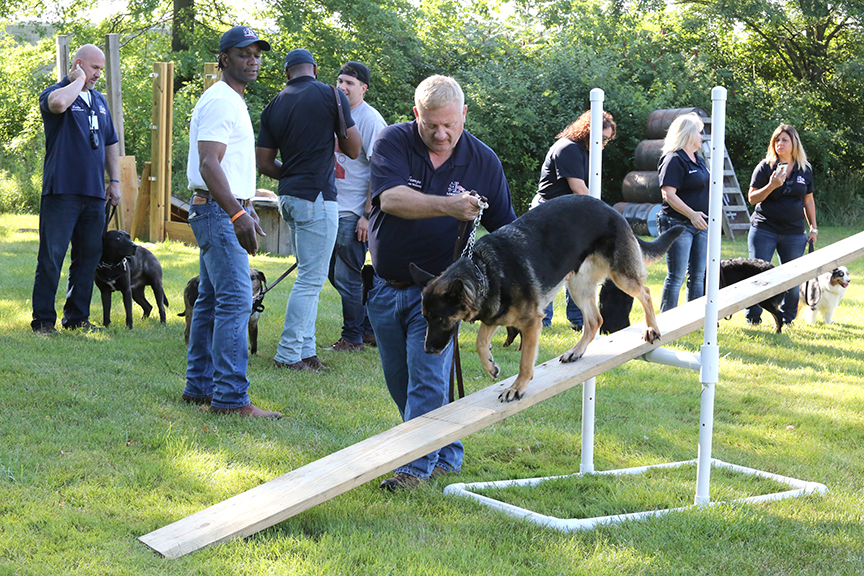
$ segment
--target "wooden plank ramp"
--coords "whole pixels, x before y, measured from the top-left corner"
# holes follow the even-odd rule
[[[703,327],[705,304],[704,297],[657,316],[663,338],[652,345],[641,339],[642,326],[637,325],[594,341],[583,358],[574,363],[562,364],[556,358],[538,366],[524,399],[506,405],[498,401],[499,393],[511,384],[514,377],[492,385],[460,400],[353,445],[143,536],[138,539],[164,557],[176,558],[210,545],[254,534],[384,474],[423,455],[498,422],[600,374]],[[863,232],[720,291],[718,307],[720,317],[725,317],[820,274],[864,256],[864,236]]]

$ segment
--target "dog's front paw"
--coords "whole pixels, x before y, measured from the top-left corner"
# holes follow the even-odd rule
[[[584,354],[584,352],[578,352],[574,350],[576,349],[571,349],[571,350],[563,354],[559,359],[560,362],[565,363],[569,363],[574,362],[581,358]]]
[[[499,395],[498,399],[502,402],[509,402],[521,399],[524,395],[524,390],[521,390],[514,386],[512,386],[505,390]]]
[[[659,331],[658,331],[650,327],[644,331],[643,338],[646,342],[653,343],[661,338]]]
[[[487,373],[493,380],[497,379],[500,373],[500,368],[497,364],[497,363],[492,362],[491,366],[488,370],[487,368]]]

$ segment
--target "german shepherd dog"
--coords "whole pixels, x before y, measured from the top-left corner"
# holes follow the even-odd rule
[[[647,274],[645,266],[660,259],[685,228],[676,226],[650,243],[637,238],[622,215],[600,200],[588,196],[569,195],[545,202],[509,224],[477,241],[471,258],[461,257],[436,278],[411,263],[410,268],[414,281],[422,286],[422,312],[428,324],[424,348],[427,353],[441,353],[456,332],[460,321],[481,321],[476,347],[484,370],[495,380],[500,371],[491,354],[491,338],[498,326],[512,326],[522,332],[522,347],[519,373],[512,386],[500,394],[499,399],[504,402],[521,399],[533,375],[545,307],[567,280],[570,294],[584,314],[583,336],[574,347],[559,358],[563,362],[573,362],[582,357],[603,322],[596,304],[597,284],[609,277],[626,293],[639,300],[644,310],[647,326],[643,339],[654,343],[660,336],[649,289],[645,284]]]
[[[265,273],[250,267],[250,277],[252,285],[253,309],[248,322],[248,338],[251,355],[256,355],[258,346],[258,324],[260,317],[260,310],[255,309],[256,299],[267,287]],[[188,281],[183,293],[185,310],[177,316],[185,317],[184,339],[187,346],[189,342],[192,319],[194,311],[194,305],[199,293],[200,276],[195,276]],[[263,305],[259,308],[263,311]]]

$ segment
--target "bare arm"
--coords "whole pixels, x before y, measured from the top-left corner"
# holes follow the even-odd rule
[[[808,242],[813,241],[815,245],[818,232],[816,218],[815,203],[812,192],[809,194],[805,195],[803,202],[804,202],[804,211],[805,217],[811,229],[808,235]]]
[[[61,114],[65,112],[77,98],[85,84],[85,75],[80,65],[76,65],[75,69],[68,74],[70,84],[62,88],[55,90],[48,95],[47,101],[50,112],[54,114]]]
[[[662,186],[661,189],[664,200],[668,203],[671,208],[685,216],[698,230],[705,230],[708,228],[707,217],[703,212],[693,210],[682,200],[677,196],[677,189],[670,186]]]
[[[381,192],[379,198],[382,211],[406,219],[421,219],[445,216],[450,216],[462,221],[472,220],[479,212],[479,198],[466,193],[450,196],[438,196],[430,194],[425,194],[406,186],[397,186]]]
[[[119,202],[120,198],[118,148],[118,144],[116,143],[105,147],[105,157],[106,169],[109,179],[109,183],[106,189],[106,203],[116,206]]]
[[[276,157],[278,152],[276,149],[256,147],[256,163],[258,171],[264,175],[274,179],[279,180],[281,176],[281,171],[282,163]]]
[[[339,149],[351,159],[356,159],[360,154],[363,142],[362,141],[362,137],[356,126],[353,126],[347,130],[347,137],[343,139],[344,138],[337,137],[339,145]]]
[[[206,185],[210,195],[225,212],[232,217],[241,212],[243,213],[233,222],[235,233],[239,243],[250,255],[256,254],[258,246],[256,234],[264,236],[264,234],[257,221],[250,213],[245,211],[231,192],[229,184],[220,164],[226,149],[226,145],[220,142],[206,141],[199,141],[198,146],[200,161],[200,173]]]
[[[579,178],[571,177],[567,177],[566,179],[570,189],[574,194],[589,195],[589,190],[586,185],[585,181]]]

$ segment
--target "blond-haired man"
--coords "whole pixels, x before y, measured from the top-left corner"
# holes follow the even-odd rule
[[[415,90],[414,121],[392,125],[382,130],[373,150],[371,187],[372,205],[369,229],[369,246],[375,274],[368,296],[367,311],[375,333],[388,389],[404,420],[418,417],[447,403],[452,345],[439,355],[425,354],[424,347],[426,322],[421,313],[421,288],[413,282],[408,268],[411,261],[432,274],[440,274],[452,261],[460,223],[473,220],[480,211],[479,199],[468,192],[474,191],[488,199],[488,207],[483,211],[482,222],[486,230],[494,230],[515,219],[508,185],[499,159],[492,150],[464,129],[467,108],[461,87],[453,78],[436,75],[425,79]],[[429,476],[458,471],[461,467],[463,450],[461,442],[455,442],[396,469],[394,476],[382,482],[381,488],[391,490],[412,489]]]

